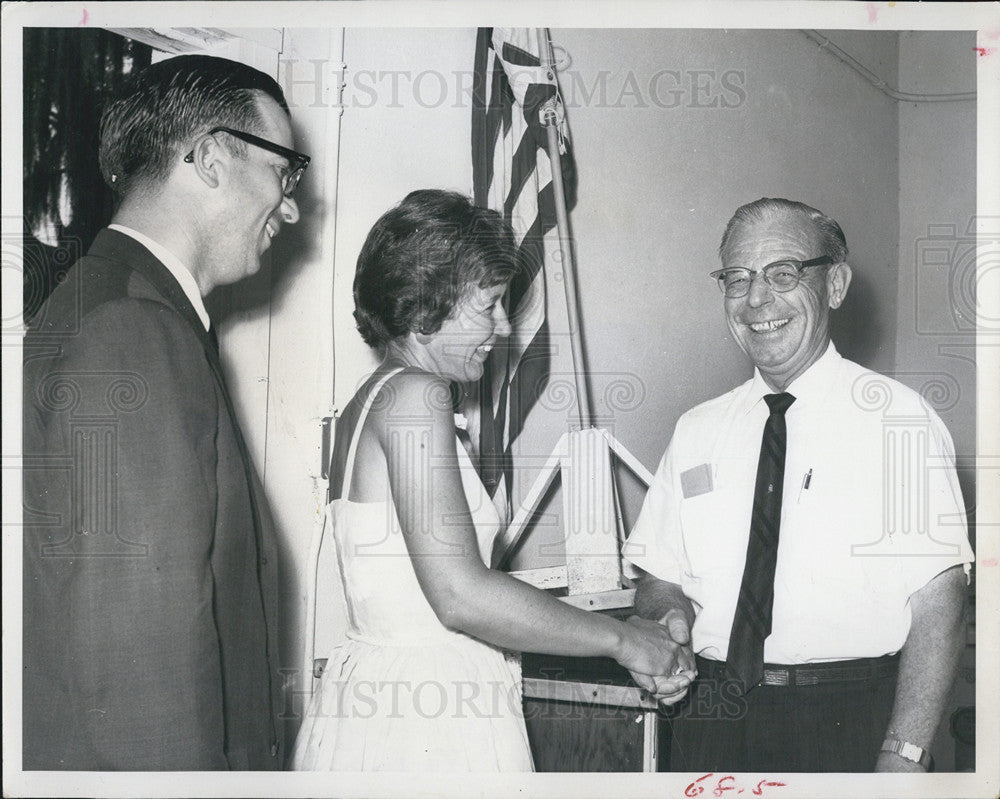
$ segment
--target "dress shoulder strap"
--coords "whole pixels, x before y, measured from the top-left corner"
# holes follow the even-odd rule
[[[379,394],[390,379],[404,370],[405,367],[400,367],[389,372],[377,381],[370,391],[363,405],[354,429],[352,433],[352,438],[348,452],[341,492],[343,498],[348,499],[353,476],[353,470],[358,444],[369,412]]]

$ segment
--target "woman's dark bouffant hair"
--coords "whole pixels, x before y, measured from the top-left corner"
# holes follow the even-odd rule
[[[516,252],[512,231],[498,212],[474,206],[468,198],[458,193],[440,190],[419,190],[411,193],[398,205],[383,215],[369,233],[359,256],[353,287],[357,327],[364,341],[371,347],[380,348],[392,340],[412,332],[435,334],[454,311],[460,299],[473,287],[487,288],[509,282],[516,269]]]

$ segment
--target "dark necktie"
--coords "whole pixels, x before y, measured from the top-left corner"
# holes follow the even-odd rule
[[[764,642],[771,631],[775,573],[780,523],[786,444],[786,427],[784,413],[796,399],[790,393],[765,395],[770,411],[763,433],[755,487],[749,538],[744,571],[730,637],[727,664],[728,675],[742,683],[744,693],[758,684],[763,675],[763,658]]]

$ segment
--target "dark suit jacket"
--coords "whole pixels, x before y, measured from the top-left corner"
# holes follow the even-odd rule
[[[32,321],[24,348],[24,502],[23,765],[24,769],[141,770],[275,769],[282,756],[275,709],[281,695],[277,663],[275,542],[264,500],[236,419],[214,345],[175,278],[141,244],[121,233],[105,229]]]

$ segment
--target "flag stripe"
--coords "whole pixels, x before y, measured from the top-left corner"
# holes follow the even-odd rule
[[[540,66],[540,59],[538,55],[534,55],[519,47],[509,42],[504,42],[502,50],[504,61],[513,65],[519,66],[536,67]]]
[[[522,146],[515,152],[511,167],[508,184],[511,188],[503,206],[504,215],[506,219],[511,220],[518,216],[517,209],[523,202],[521,194],[529,180],[536,176],[536,171],[533,167],[533,162],[535,158],[533,144],[526,146],[522,141]],[[531,210],[533,217],[536,210],[533,203]],[[538,191],[530,187],[529,191]]]
[[[474,202],[481,207],[488,205],[487,194],[493,180],[493,160],[492,156],[501,127],[501,76],[493,71],[495,58],[491,43],[491,28],[479,29],[477,39],[473,86],[473,108],[472,129]]]
[[[541,270],[544,258],[544,243],[541,235],[542,231],[541,219],[537,216],[529,228],[525,235],[523,243],[518,252],[519,267],[510,285],[510,296],[512,313],[516,314],[522,298],[526,295]]]

